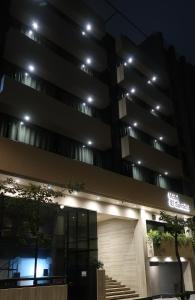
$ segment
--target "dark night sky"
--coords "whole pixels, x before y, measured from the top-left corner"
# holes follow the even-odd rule
[[[195,65],[195,0],[118,0],[110,0],[110,2],[127,15],[130,20],[132,21],[148,35],[154,32],[162,32],[167,43],[175,46],[178,53],[186,56],[187,60]],[[133,28],[119,16],[115,16],[108,24],[108,30],[117,35],[121,31],[122,31],[134,40],[139,40],[143,37],[132,29]],[[84,1],[94,9],[105,19],[111,15],[113,11],[103,0],[86,0]]]

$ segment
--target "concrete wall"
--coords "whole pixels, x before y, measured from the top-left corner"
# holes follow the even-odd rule
[[[99,259],[104,263],[104,267],[106,271],[106,274],[117,280],[121,282],[127,286],[137,291],[139,290],[138,277],[138,260],[136,248],[135,228],[138,221],[131,220],[127,220],[119,219],[114,218],[109,220],[98,223],[98,245]]]
[[[0,300],[28,300],[26,299],[35,300],[67,300],[67,286],[59,285],[54,286],[36,287],[20,288],[4,289],[0,289]]]
[[[7,174],[14,175],[42,182],[47,182],[51,184],[62,185],[71,179],[75,182],[83,182],[84,178],[85,188],[85,192],[121,200],[139,205],[170,211],[176,212],[176,210],[169,207],[167,197],[167,190],[147,183],[138,181],[115,173],[74,160],[68,159],[58,155],[44,151],[28,145],[11,141],[5,138],[0,138],[0,147],[1,151],[0,160],[0,172]],[[181,197],[182,201],[188,203],[191,209],[190,215],[194,213],[193,199],[183,195]]]

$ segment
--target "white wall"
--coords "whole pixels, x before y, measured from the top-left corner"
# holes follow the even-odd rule
[[[98,223],[98,254],[99,258],[104,264],[106,274],[119,281],[126,285],[134,290],[139,292],[139,281],[138,276],[139,273],[137,269],[138,263],[137,253],[136,249],[135,228],[138,221],[131,220],[127,220],[115,218]]]

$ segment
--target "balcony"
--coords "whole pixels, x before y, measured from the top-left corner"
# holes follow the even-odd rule
[[[21,33],[15,30],[11,29],[8,33],[5,47],[4,58],[8,61],[24,69],[24,70],[28,70],[29,64],[33,64],[35,68],[34,74],[52,83],[62,89],[64,89],[85,101],[89,96],[94,96],[94,106],[101,108],[105,108],[109,103],[109,90],[107,86],[95,78],[88,75],[84,72],[80,70],[75,66],[71,63],[55,54],[52,51],[41,45],[36,43]],[[14,46],[15,51],[12,50]],[[44,56],[44,60],[42,59]]]
[[[116,50],[118,55],[125,60],[131,55],[134,59],[133,66],[147,78],[145,79],[150,79],[154,74],[158,75],[158,84],[164,88],[168,87],[170,83],[169,84],[168,74],[166,68],[165,69],[166,63],[162,51],[159,53],[155,52],[156,56],[152,56],[152,52],[150,56],[146,54],[148,51],[141,48],[143,46],[137,46],[125,36],[122,36],[117,39],[116,46]],[[157,61],[156,63],[155,57],[157,57]],[[160,48],[161,47],[158,47],[158,52]],[[150,51],[151,49],[153,47],[150,47]],[[156,50],[155,46],[153,48]]]
[[[154,115],[144,109],[138,105],[136,103],[125,98],[124,98],[119,101],[119,118],[129,125],[136,121],[139,125],[138,124],[139,129],[151,136],[152,136],[156,139],[157,139],[161,136],[163,136],[163,141],[169,145],[172,146],[176,145],[178,141],[177,136],[176,129],[167,123],[157,116]]]
[[[166,171],[171,177],[178,178],[182,176],[182,166],[181,161],[165,153],[155,149],[148,145],[144,144],[137,140],[131,137],[127,136],[126,136],[121,139],[122,154],[122,158],[136,163],[141,160],[143,166],[147,168],[151,169],[159,173],[160,174],[164,174]]]
[[[75,56],[79,61],[81,61],[83,64],[87,56],[93,57],[93,62],[92,66],[96,71],[100,72],[104,71],[107,65],[107,58],[106,53],[102,47],[101,47],[91,39],[87,37],[82,37],[81,31],[78,27],[67,20],[58,15],[47,6],[43,9],[36,5],[31,2],[21,0],[19,6],[17,0],[13,0],[11,7],[11,15],[16,19],[26,25],[28,29],[27,33],[32,26],[31,22],[35,17],[39,24],[39,28],[37,31],[37,33],[51,41],[69,53]]]
[[[74,22],[78,24],[80,27],[84,28],[87,22],[91,21],[93,25],[93,30],[92,35],[95,35],[96,38],[101,39],[102,39],[105,34],[105,28],[103,22],[98,15],[97,15],[82,1],[74,0],[68,1],[54,0],[50,0],[49,2],[60,11]]]
[[[133,86],[136,90],[136,96],[146,103],[152,108],[154,108],[158,105],[162,106],[161,107],[161,111],[164,115],[169,116],[173,113],[173,108],[170,99],[156,87],[154,85],[150,85],[147,83],[147,79],[143,78],[138,72],[134,71],[131,67],[132,66],[126,67],[121,64],[117,69],[117,76],[118,84],[125,89],[129,91]]]
[[[111,140],[110,127],[96,118],[90,117],[55,99],[15,81],[6,76],[2,79],[1,86],[0,102],[1,104],[1,112],[12,115],[19,119],[22,119],[26,113],[30,114],[32,119],[32,123],[70,138],[76,139],[85,145],[88,138],[94,141],[94,147],[100,150],[105,150],[111,148]]]

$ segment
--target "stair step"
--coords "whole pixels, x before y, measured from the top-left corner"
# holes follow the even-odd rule
[[[122,290],[114,291],[106,292],[106,296],[119,295],[134,294],[135,294],[135,291],[131,291],[130,289],[128,290],[126,290],[122,291],[124,290],[120,291]]]
[[[118,289],[122,288],[126,287],[126,286],[119,283],[117,284],[112,285],[114,284],[111,285],[106,285],[105,287],[106,291],[108,289],[115,289],[120,288]]]
[[[110,283],[105,283],[106,286],[110,285],[109,286],[121,285],[121,282],[108,282]]]
[[[116,284],[120,284],[122,282],[116,281],[109,281],[107,282],[106,280],[105,284],[115,285]]]
[[[106,290],[109,289],[121,288],[125,288],[126,286],[125,285],[117,284],[115,285],[106,285],[105,288]]]
[[[129,299],[133,300],[137,300],[139,299],[139,295],[134,291],[129,288],[120,282],[117,282],[119,281],[113,279],[107,275],[105,277],[105,300],[129,300]]]
[[[118,287],[106,288],[105,290],[106,292],[113,291],[119,291],[117,290],[122,291],[126,291],[124,290],[128,291],[131,289],[125,286],[121,286],[123,287]]]
[[[128,294],[120,295],[106,296],[106,298],[104,299],[109,300],[115,300],[124,299],[122,300],[127,299],[131,299],[139,296],[137,295],[139,294],[132,293],[134,294]]]

